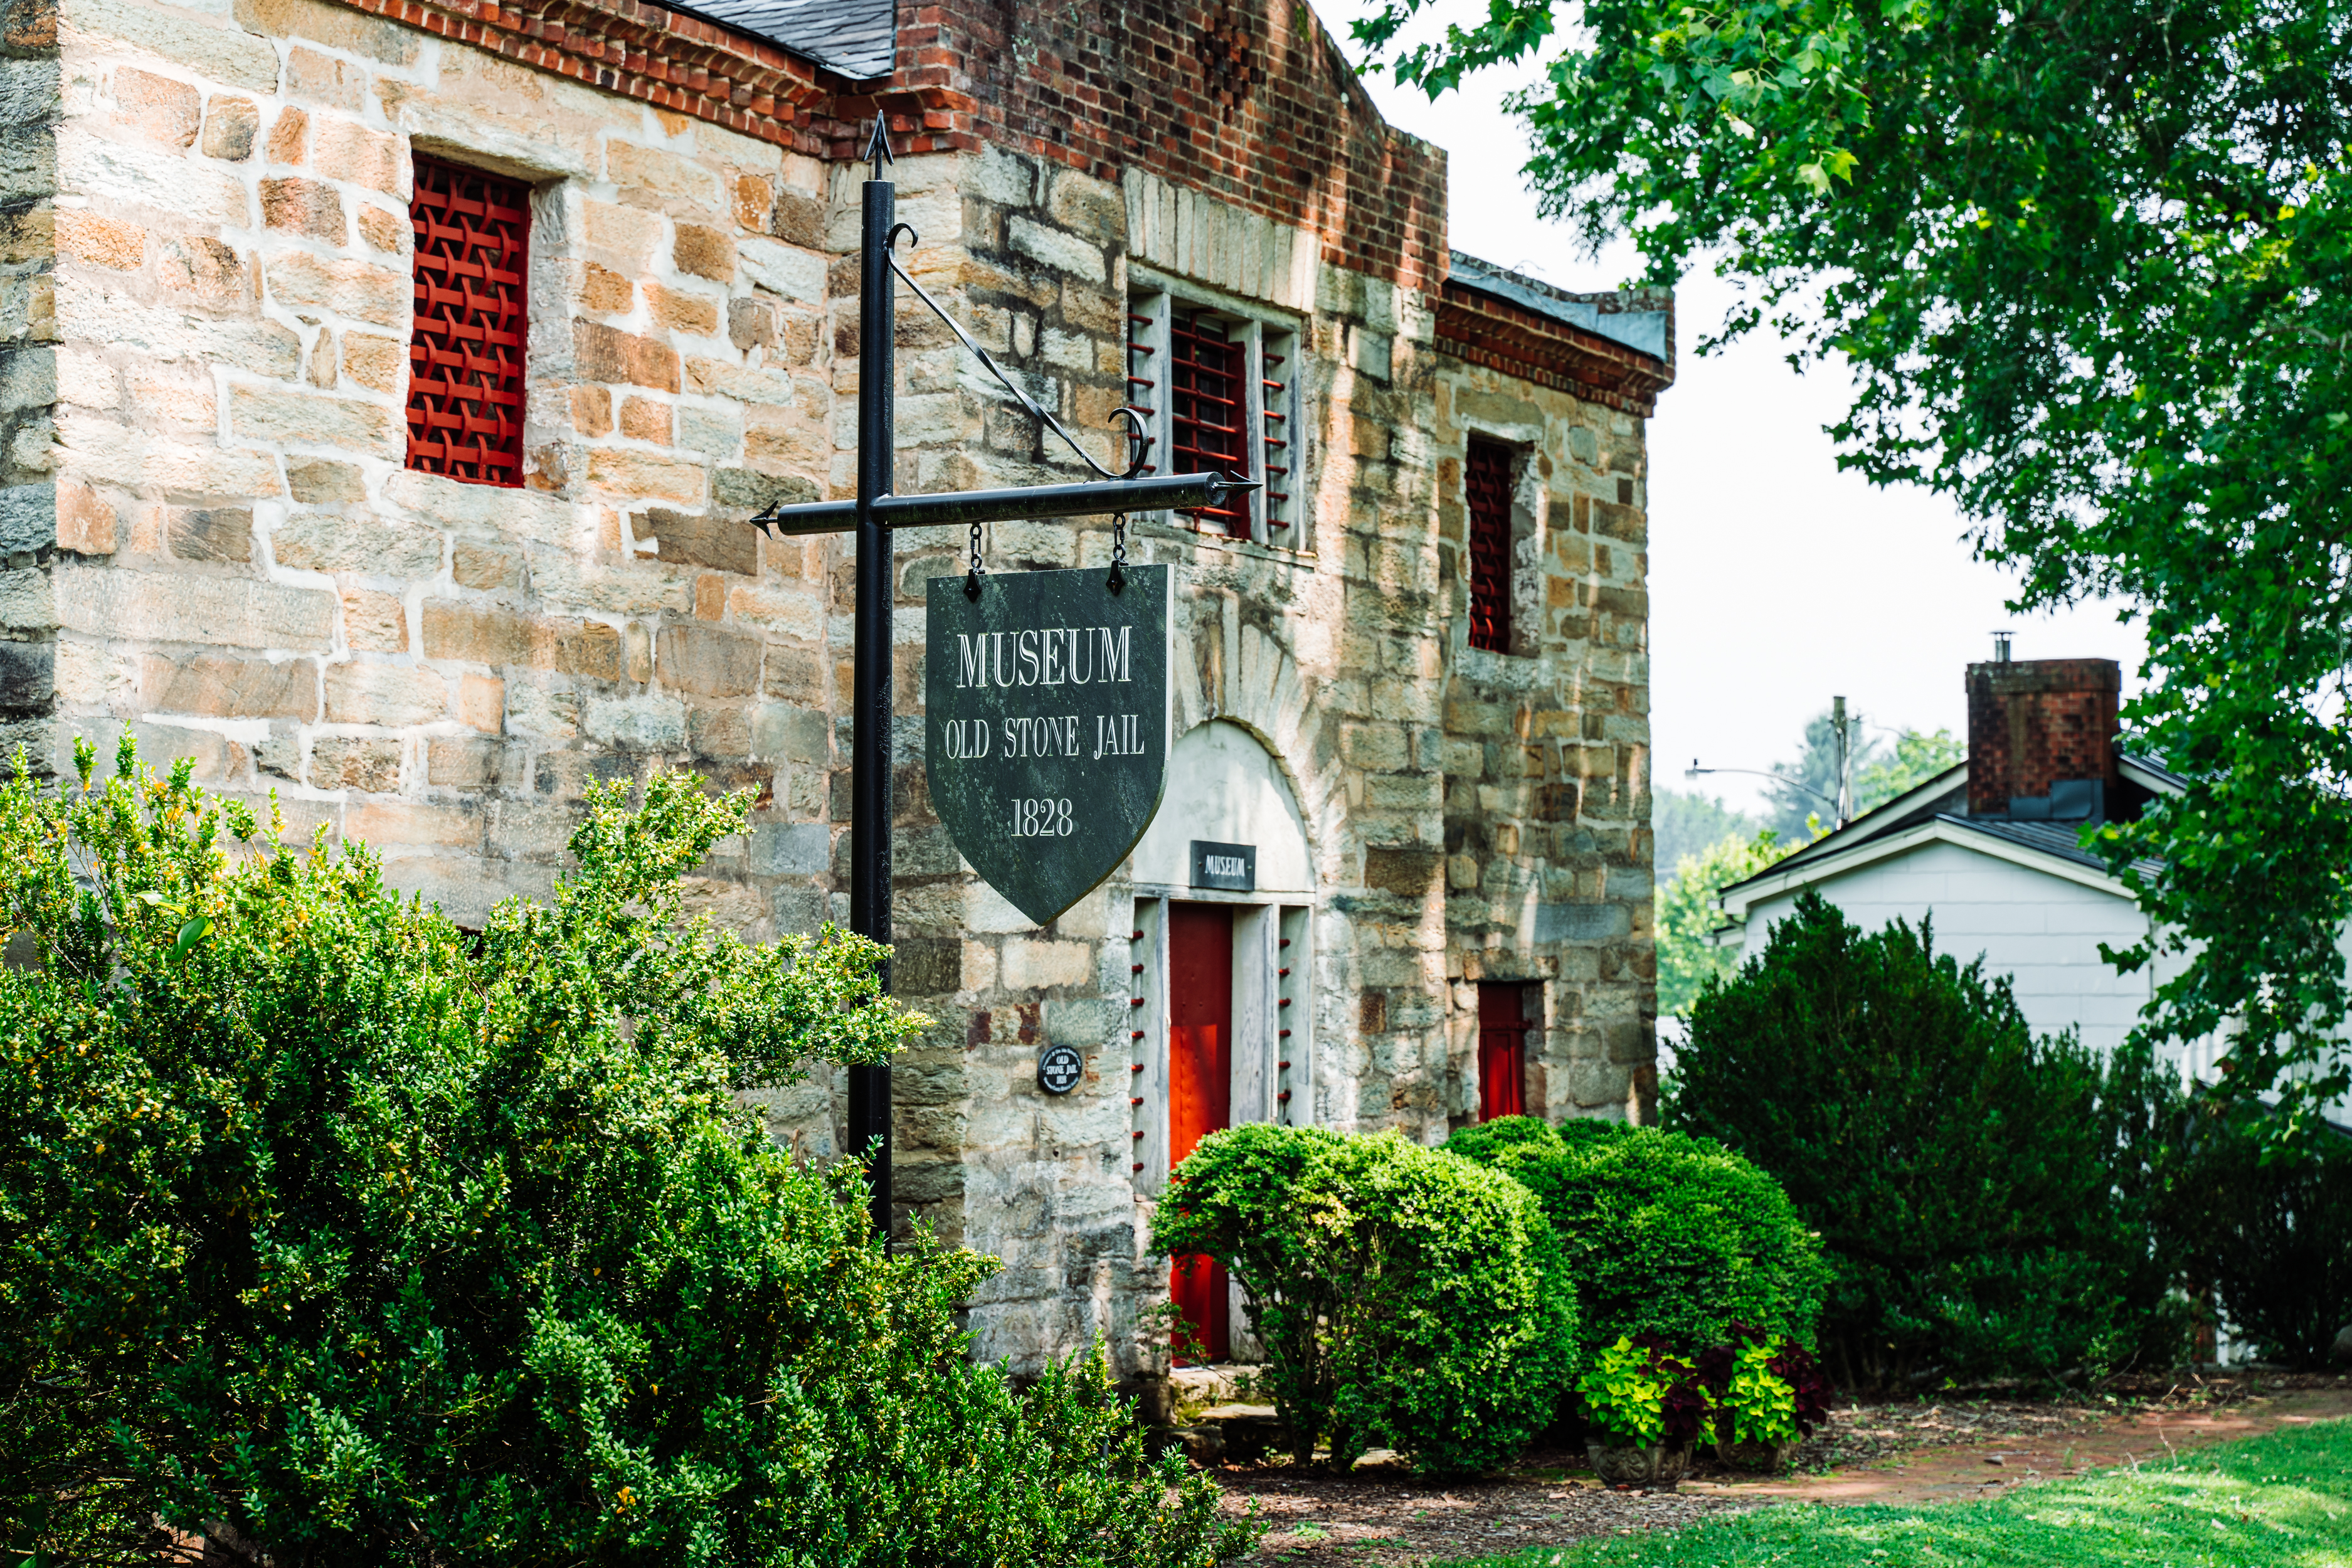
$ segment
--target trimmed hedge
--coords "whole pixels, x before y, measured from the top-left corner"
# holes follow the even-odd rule
[[[1735,1324],[1754,1324],[1800,1342],[1811,1342],[1826,1279],[1817,1243],[1778,1184],[1751,1163],[1705,1139],[1611,1122],[1572,1122],[1556,1130],[1532,1119],[1508,1119],[1457,1131],[1445,1145],[1521,1182],[1538,1198],[1559,1240],[1578,1300],[1587,1348],[1650,1334],[1694,1352],[1727,1340]]]
[[[1302,1463],[1327,1433],[1333,1462],[1343,1469],[1369,1447],[1387,1445],[1427,1473],[1476,1473],[1515,1458],[1552,1418],[1575,1367],[1576,1305],[1555,1241],[1533,1196],[1520,1184],[1454,1155],[1412,1143],[1393,1131],[1373,1136],[1253,1123],[1208,1135],[1175,1171],[1152,1227],[1154,1252],[1214,1256],[1241,1285],[1267,1361],[1261,1384],[1273,1394]]]

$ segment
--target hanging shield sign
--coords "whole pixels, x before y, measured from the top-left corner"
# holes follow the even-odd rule
[[[973,870],[1033,921],[1045,925],[1113,872],[1144,834],[1161,800],[1173,724],[1170,684],[1172,568],[1128,566],[1122,591],[1112,594],[1104,569],[989,574],[973,600],[962,577],[934,577],[929,584],[926,666],[927,773],[934,809]]]

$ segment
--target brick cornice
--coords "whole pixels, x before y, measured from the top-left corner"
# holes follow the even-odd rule
[[[816,157],[854,158],[864,142],[860,128],[877,110],[887,114],[898,151],[919,153],[977,148],[971,100],[940,85],[918,85],[903,90],[866,90],[773,44],[666,7],[627,0],[341,0],[355,9],[500,54],[507,58]]]
[[[1673,382],[1672,368],[1650,355],[1449,279],[1438,302],[1435,325],[1436,346],[1441,353],[1638,416],[1651,416],[1658,393]]]

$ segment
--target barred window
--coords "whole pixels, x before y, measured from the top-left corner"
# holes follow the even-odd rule
[[[1507,654],[1511,647],[1511,529],[1512,450],[1499,443],[1474,438],[1469,442],[1464,479],[1468,510],[1469,646]]]
[[[1157,289],[1138,289],[1131,303],[1127,350],[1128,403],[1144,421],[1150,472],[1173,473],[1220,470],[1256,479],[1263,489],[1223,508],[1202,508],[1176,514],[1201,531],[1298,549],[1307,545],[1295,526],[1299,463],[1297,383],[1298,333],[1289,325],[1195,303]]]
[[[479,483],[518,488],[522,482],[530,193],[526,184],[418,155],[412,204],[414,295],[406,467]]]

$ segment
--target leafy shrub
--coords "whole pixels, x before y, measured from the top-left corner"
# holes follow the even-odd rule
[[[1675,1353],[1661,1339],[1647,1335],[1639,1338],[1622,1337],[1596,1353],[1576,1384],[1577,1406],[1590,1438],[1608,1446],[1638,1447],[1689,1446],[1705,1430],[1714,1412],[1713,1403],[1693,1363]]]
[[[1901,1386],[1914,1374],[2059,1373],[2174,1351],[2179,1320],[2163,1306],[2168,1279],[2149,1208],[2153,1127],[2170,1091],[2144,1053],[2125,1052],[2106,1066],[2069,1038],[2034,1040],[2005,982],[1934,951],[1931,928],[1898,921],[1866,936],[1810,890],[1735,980],[1707,988],[1696,1006],[1667,1121],[1741,1153],[1775,1176],[1822,1241],[1832,1272],[1819,1342],[1843,1384]]]
[[[1534,1192],[1559,1238],[1579,1303],[1588,1348],[1652,1333],[1683,1348],[1723,1341],[1734,1322],[1756,1322],[1794,1339],[1811,1336],[1824,1279],[1816,1243],[1779,1186],[1756,1166],[1714,1144],[1661,1130],[1596,1121],[1566,1123],[1550,1141],[1527,1137],[1492,1142],[1486,1161]],[[1457,1131],[1465,1152],[1482,1147]],[[1585,1126],[1613,1129],[1605,1133],[1582,1133]]]
[[[1261,1384],[1273,1394],[1302,1462],[1327,1433],[1334,1463],[1344,1468],[1376,1443],[1398,1449],[1420,1470],[1475,1473],[1516,1456],[1551,1418],[1572,1370],[1575,1341],[1574,1294],[1560,1275],[1558,1248],[1531,1195],[1516,1182],[1396,1134],[1347,1135],[1322,1129],[1246,1125],[1208,1135],[1175,1171],[1152,1227],[1155,1252],[1214,1256],[1241,1285],[1267,1361]]]
[[[475,945],[439,914],[386,893],[372,853],[291,849],[241,806],[139,772],[126,742],[112,779],[60,795],[19,778],[0,789],[0,896],[8,926],[36,934],[38,963],[0,975],[0,1356],[2,1535],[53,1562],[136,1556],[150,1520],[257,1543],[278,1564],[761,1564],[1205,1563],[1237,1554],[1246,1539],[1216,1521],[1213,1491],[1171,1463],[1150,1469],[1098,1357],[1057,1369],[1024,1394],[970,1359],[954,1312],[992,1263],[920,1243],[890,1258],[868,1235],[855,1167],[829,1176],[796,1164],[766,1139],[733,1091],[793,1077],[804,1060],[877,1061],[920,1021],[877,994],[873,944],[838,935],[755,948],[680,912],[679,877],[743,823],[747,799],[706,800],[690,776],[656,778],[633,815],[620,785],[593,792],[553,906],[502,905]]]
[[[1696,1363],[1697,1378],[1709,1393],[1718,1413],[1717,1435],[1723,1442],[1774,1446],[1811,1433],[1827,1418],[1830,1389],[1810,1352],[1752,1325],[1734,1325],[1729,1342],[1702,1352]]]
[[[2192,1283],[2211,1288],[2235,1331],[2256,1345],[2266,1359],[2315,1370],[2326,1367],[2334,1336],[2352,1319],[2352,1139],[2325,1128],[2303,1139],[2280,1141],[2254,1121],[2263,1113],[2200,1098],[2185,1118],[2179,1167],[2169,1187],[2167,1219],[2179,1238],[2181,1270]]]

